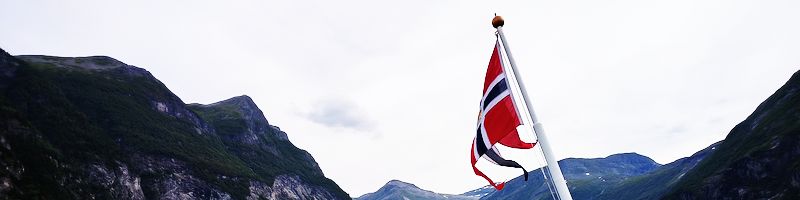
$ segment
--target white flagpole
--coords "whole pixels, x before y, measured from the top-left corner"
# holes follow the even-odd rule
[[[501,40],[515,80],[521,92],[530,117],[534,132],[538,139],[538,143],[543,151],[546,163],[547,163],[551,177],[557,191],[558,197],[561,200],[572,200],[572,198],[560,168],[556,159],[554,156],[543,128],[535,114],[529,97],[528,97],[526,88],[518,73],[515,62],[512,56],[505,37],[502,31],[502,27],[504,23],[503,19],[496,15],[492,22],[493,26],[497,29],[498,34]]]

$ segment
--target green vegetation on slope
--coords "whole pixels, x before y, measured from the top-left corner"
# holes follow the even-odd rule
[[[255,134],[259,142],[255,144],[249,144],[237,141],[238,137],[244,133],[250,131],[245,120],[240,106],[233,104],[218,103],[209,106],[194,104],[189,105],[189,108],[195,112],[214,127],[219,135],[224,138],[223,141],[227,147],[238,156],[243,159],[247,166],[252,169],[260,180],[271,185],[276,176],[284,174],[295,174],[312,184],[318,185],[327,188],[337,188],[333,192],[342,191],[333,181],[325,177],[316,165],[311,157],[307,152],[292,145],[287,141],[281,141],[276,136],[280,130],[270,126],[261,133]],[[339,198],[349,198],[349,195],[343,192],[336,193]]]
[[[154,111],[152,101],[172,99],[171,93],[164,85],[148,76],[124,76],[115,71],[94,71],[78,69],[61,68],[47,64],[40,65],[34,64],[29,67],[22,67],[18,70],[17,78],[5,95],[7,108],[23,113],[22,118],[30,122],[54,146],[55,153],[65,156],[58,161],[79,165],[96,162],[111,164],[129,159],[124,151],[168,156],[178,158],[199,169],[200,176],[207,178],[214,178],[216,173],[231,176],[254,177],[254,173],[240,159],[226,151],[220,139],[211,135],[198,134],[191,122]],[[24,152],[18,152],[20,157],[31,156]]]

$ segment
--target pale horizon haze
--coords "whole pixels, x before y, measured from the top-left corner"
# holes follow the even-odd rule
[[[252,97],[271,123],[286,131],[292,143],[312,154],[325,174],[354,198],[376,190],[391,179],[401,180],[438,193],[459,194],[488,184],[473,173],[469,162],[469,150],[474,134],[484,75],[496,37],[490,22],[495,13],[506,18],[505,33],[537,113],[543,124],[557,158],[594,158],[633,151],[665,164],[690,155],[721,139],[800,68],[800,1],[781,0],[769,1],[687,1],[618,0],[614,1],[331,1],[202,1],[0,0],[0,47],[13,55],[93,56],[105,55],[149,71],[185,102],[209,104],[243,94]],[[518,161],[531,170],[542,165],[533,151],[501,149],[507,158]],[[483,164],[479,166],[500,181],[522,175],[518,170]],[[530,133],[523,131],[524,139],[531,139]]]

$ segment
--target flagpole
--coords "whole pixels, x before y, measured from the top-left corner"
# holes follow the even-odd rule
[[[523,82],[520,78],[515,61],[512,56],[505,37],[502,31],[502,28],[504,24],[504,20],[499,16],[496,16],[492,21],[493,26],[495,27],[503,45],[505,51],[515,79],[526,105],[533,127],[534,132],[538,139],[538,143],[542,150],[553,182],[557,191],[558,196],[560,200],[572,200],[572,198],[558,163],[554,156],[543,128],[535,114],[530,99],[527,94],[527,90]]]

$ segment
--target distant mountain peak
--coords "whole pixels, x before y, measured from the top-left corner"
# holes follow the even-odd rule
[[[475,196],[469,196],[445,194],[441,194],[419,188],[416,185],[398,180],[391,180],[375,192],[362,195],[355,199],[363,200],[367,200],[406,199],[437,200],[472,200],[480,198]]]
[[[579,179],[603,177],[611,175],[629,176],[633,176],[642,174],[661,166],[661,165],[650,158],[636,153],[623,153],[610,155],[604,158],[570,158],[559,161],[564,175],[567,179]]]
[[[223,105],[223,104],[227,105],[248,106],[254,106],[256,105],[252,98],[246,95],[242,95],[238,96],[232,97],[231,98],[221,101],[210,104],[208,104],[212,106],[215,105]]]
[[[645,158],[646,156],[639,154],[635,152],[626,152],[628,153],[623,153],[613,154],[606,157],[606,158],[617,157],[641,157]]]
[[[394,179],[396,180],[391,180],[386,183],[380,190],[393,190],[398,188],[402,189],[406,189],[423,190],[421,189],[415,185],[410,183],[398,180]]]
[[[240,95],[224,100],[206,105],[200,104],[191,104],[190,107],[194,108],[196,112],[200,113],[207,118],[212,118],[222,120],[232,120],[244,123],[237,127],[229,126],[228,121],[218,125],[223,125],[228,127],[228,132],[232,131],[235,135],[242,136],[239,140],[252,144],[258,143],[256,135],[263,134],[272,135],[281,140],[289,141],[287,134],[278,127],[270,124],[261,110],[256,104],[251,97],[244,95]]]
[[[631,152],[627,153],[622,153],[610,155],[605,158],[606,159],[622,162],[632,162],[649,163],[647,164],[653,163],[657,165],[660,165],[649,157],[648,157],[634,152]]]
[[[252,98],[246,95],[240,95],[221,101],[205,105],[199,104],[197,105],[204,107],[210,107],[223,109],[236,112],[242,115],[241,117],[245,118],[246,120],[251,121],[257,125],[269,125],[268,121],[263,113],[253,100]]]
[[[387,187],[388,185],[395,186],[410,186],[417,187],[413,184],[409,183],[398,180],[394,179],[396,180],[392,180],[386,183]]]
[[[652,159],[648,157],[635,152],[629,152],[625,153],[619,153],[610,155],[605,157],[595,158],[567,158],[563,160],[572,160],[579,159],[583,160],[588,159],[624,159],[629,160],[633,159],[636,160],[641,159],[646,160],[650,160]]]

